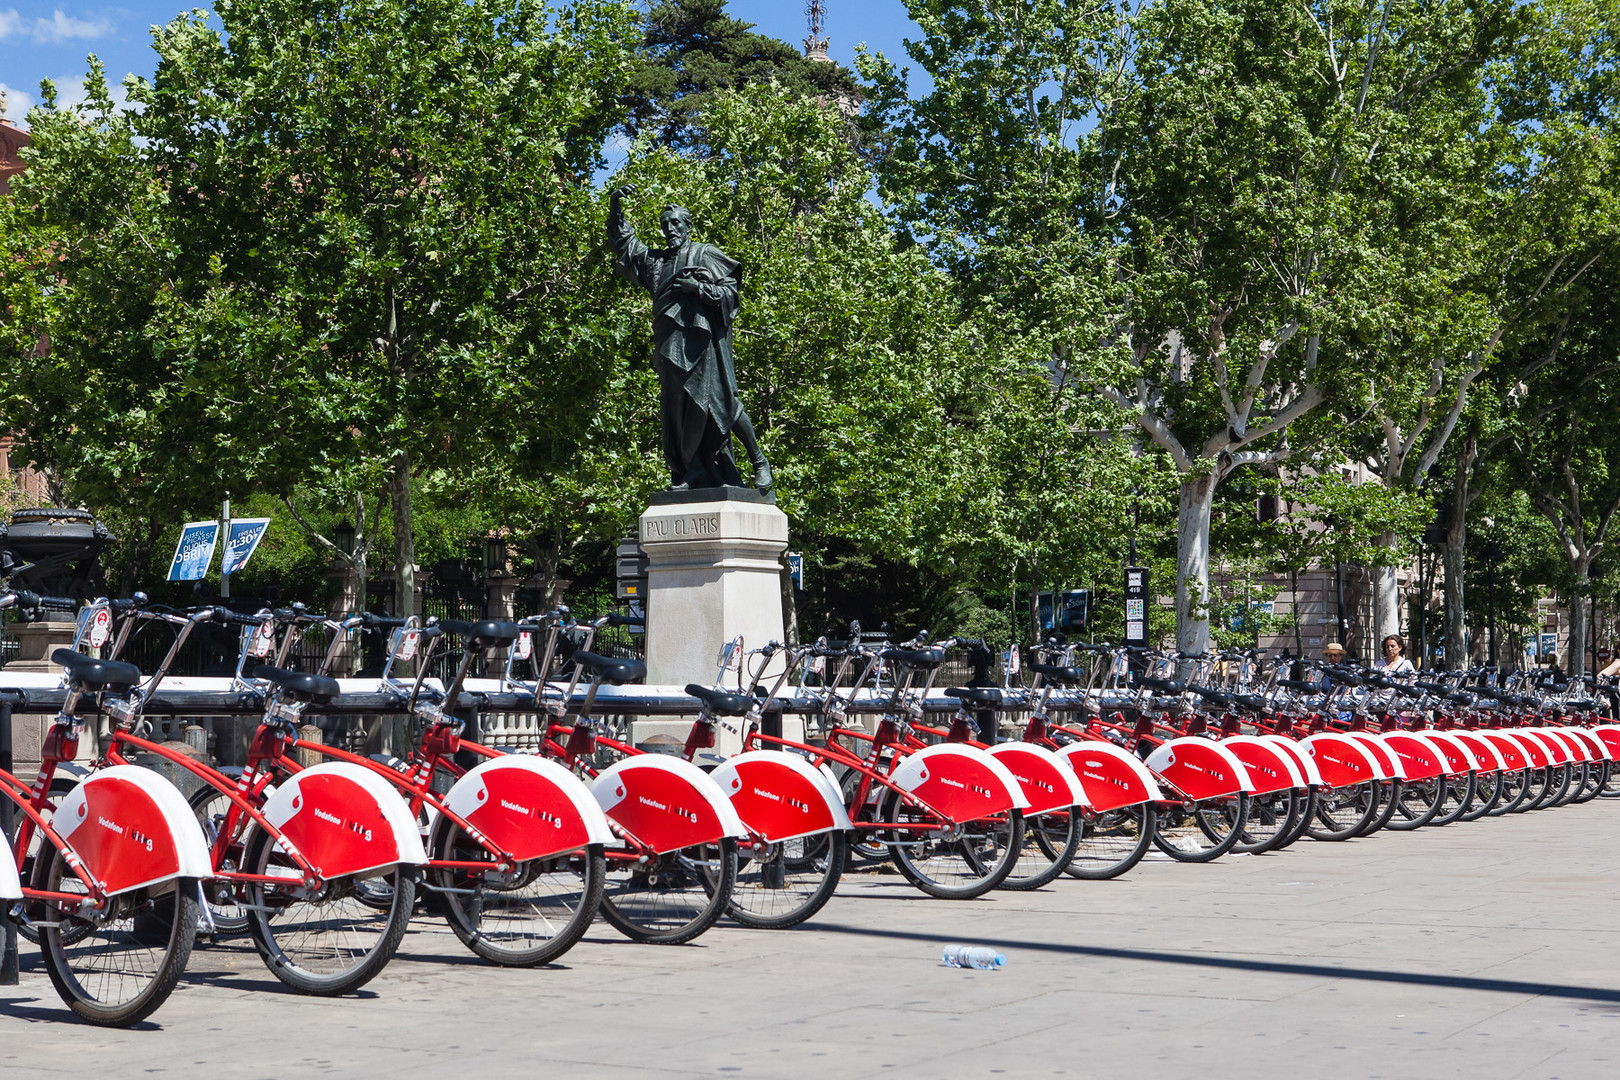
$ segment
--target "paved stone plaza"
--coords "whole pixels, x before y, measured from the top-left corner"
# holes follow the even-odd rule
[[[177,994],[140,1030],[104,1031],[72,1022],[29,952],[22,987],[0,989],[0,1076],[279,1078],[312,1075],[431,1077],[761,1076],[834,1078],[1007,1076],[1140,1077],[1596,1078],[1613,1075],[1620,1041],[1619,802],[1602,802],[1342,844],[1303,843],[1277,856],[1231,857],[1203,867],[1149,861],[1115,883],[1064,881],[1036,894],[1001,893],[967,904],[928,900],[890,874],[855,875],[809,928],[776,934],[721,925],[689,947],[659,948],[625,943],[603,924],[556,969],[500,970],[475,960],[442,925],[418,918],[396,961],[355,1000],[330,1001],[293,996],[267,975],[250,948],[199,948]],[[1008,955],[1005,970],[979,973],[941,966],[940,946],[955,941],[994,944]]]

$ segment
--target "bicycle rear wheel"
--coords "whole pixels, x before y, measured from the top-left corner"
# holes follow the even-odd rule
[[[1232,851],[1254,854],[1272,850],[1282,844],[1298,816],[1300,798],[1294,788],[1250,796],[1249,813],[1240,839],[1232,846]]]
[[[490,870],[431,867],[429,873],[445,917],[453,932],[473,953],[502,966],[534,966],[554,961],[577,943],[594,920],[600,905],[606,872],[602,845],[592,845],[583,850],[521,863],[512,871],[504,874],[495,868],[493,856],[445,816],[437,819],[428,847],[434,861],[491,862]]]
[[[1424,779],[1403,781],[1393,794],[1393,813],[1385,827],[1395,831],[1411,831],[1430,823],[1440,811],[1444,798],[1446,778],[1441,775]]]
[[[1500,770],[1476,773],[1475,796],[1471,805],[1459,818],[1460,821],[1474,821],[1491,812],[1499,802],[1504,793],[1503,774]]]
[[[44,967],[59,995],[75,1014],[97,1026],[124,1027],[141,1021],[165,1002],[189,960],[200,915],[197,880],[173,879],[156,886],[109,898],[103,911],[87,915],[65,909],[60,901],[33,901]],[[52,892],[87,894],[86,886],[70,871],[61,852],[47,847],[50,858],[37,857],[34,868],[35,888]]]
[[[1315,811],[1318,793],[1316,788],[1309,786],[1295,789],[1295,798],[1289,824],[1278,841],[1270,850],[1275,851],[1283,850],[1294,843],[1305,834],[1307,828],[1315,817]]]
[[[647,863],[610,859],[601,908],[604,919],[631,940],[657,944],[679,944],[694,939],[712,926],[725,912],[739,871],[736,839],[725,836],[718,844],[696,845],[651,858]]]
[[[1476,795],[1476,773],[1470,772],[1463,775],[1446,777],[1440,791],[1441,797],[1437,812],[1430,823],[1435,826],[1442,826],[1450,824],[1462,818],[1472,806]]]
[[[1487,811],[1487,815],[1495,817],[1521,811],[1527,798],[1531,793],[1533,785],[1533,769],[1526,768],[1514,771],[1501,773],[1498,783],[1499,795],[1496,804]]]
[[[1151,844],[1156,828],[1157,812],[1151,804],[1143,803],[1094,814],[1084,813],[1080,841],[1064,872],[1072,877],[1088,880],[1107,880],[1126,873],[1141,861]]]
[[[1571,797],[1570,802],[1578,804],[1590,801],[1603,792],[1613,771],[1612,763],[1604,758],[1587,763],[1584,783],[1577,793]]]
[[[1156,846],[1178,861],[1199,863],[1212,861],[1227,853],[1240,840],[1246,825],[1249,809],[1249,795],[1241,792],[1235,795],[1167,805],[1159,816],[1159,822],[1153,838]]]
[[[849,832],[834,830],[781,842],[764,844],[759,850],[740,849],[737,874],[726,913],[741,925],[759,929],[782,929],[801,923],[819,911],[833,895],[841,877],[849,845]]]
[[[250,933],[265,964],[282,983],[303,993],[328,997],[353,992],[377,975],[392,957],[401,941],[414,906],[415,888],[411,876],[398,866],[325,881],[316,891],[304,888],[301,873],[272,835],[256,828],[246,843],[245,872],[273,878],[285,878],[285,883],[253,882],[246,886]]]
[[[1023,841],[1016,862],[1000,887],[1020,891],[1038,889],[1053,881],[1062,873],[1078,847],[1083,829],[1082,819],[1078,810],[1070,808],[1025,818]]]
[[[1307,826],[1306,833],[1314,839],[1322,841],[1343,841],[1355,836],[1373,821],[1379,810],[1378,781],[1369,780],[1360,784],[1324,789],[1318,793],[1315,809],[1315,821]]]
[[[981,896],[1000,885],[1010,872],[1022,847],[1024,828],[1021,812],[1013,809],[1002,815],[961,823],[942,829],[940,819],[931,811],[896,793],[888,797],[884,818],[891,826],[887,840],[898,869],[912,884],[929,895],[946,899],[969,899]]]
[[[1359,837],[1370,836],[1386,826],[1392,818],[1395,812],[1402,783],[1399,779],[1377,781],[1376,797],[1378,801],[1378,807],[1372,819],[1355,834]]]

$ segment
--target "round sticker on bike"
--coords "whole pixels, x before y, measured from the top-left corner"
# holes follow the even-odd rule
[[[532,635],[526,632],[518,635],[513,644],[513,654],[516,659],[523,660],[529,659],[533,651]]]
[[[272,620],[265,620],[256,628],[250,647],[250,655],[261,658],[269,656],[274,644],[274,624]]]
[[[97,609],[91,620],[88,633],[88,643],[91,648],[99,648],[105,645],[110,635],[112,617],[109,608],[102,607]]]
[[[420,630],[401,630],[396,656],[400,661],[407,661],[413,659],[416,652],[420,636]]]

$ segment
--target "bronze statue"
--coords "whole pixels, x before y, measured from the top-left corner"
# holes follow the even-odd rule
[[[622,212],[622,198],[636,194],[632,184],[611,191],[607,233],[618,273],[651,292],[653,299],[653,363],[661,385],[662,443],[674,490],[744,485],[733,454],[730,437],[735,433],[747,453],[752,471],[752,486],[763,492],[772,487],[772,475],[738,393],[732,353],[732,327],[739,301],[741,265],[712,245],[691,241],[691,215],[684,207],[668,206],[659,215],[667,248],[652,250],[639,240]]]

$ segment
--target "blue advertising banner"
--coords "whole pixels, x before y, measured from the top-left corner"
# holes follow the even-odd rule
[[[245,567],[267,530],[271,518],[250,518],[246,519],[234,519],[230,522],[223,559],[222,573],[226,575],[235,574]]]
[[[183,526],[168,576],[170,581],[191,581],[200,580],[205,576],[212,559],[218,536],[219,525],[217,521],[187,523]]]

